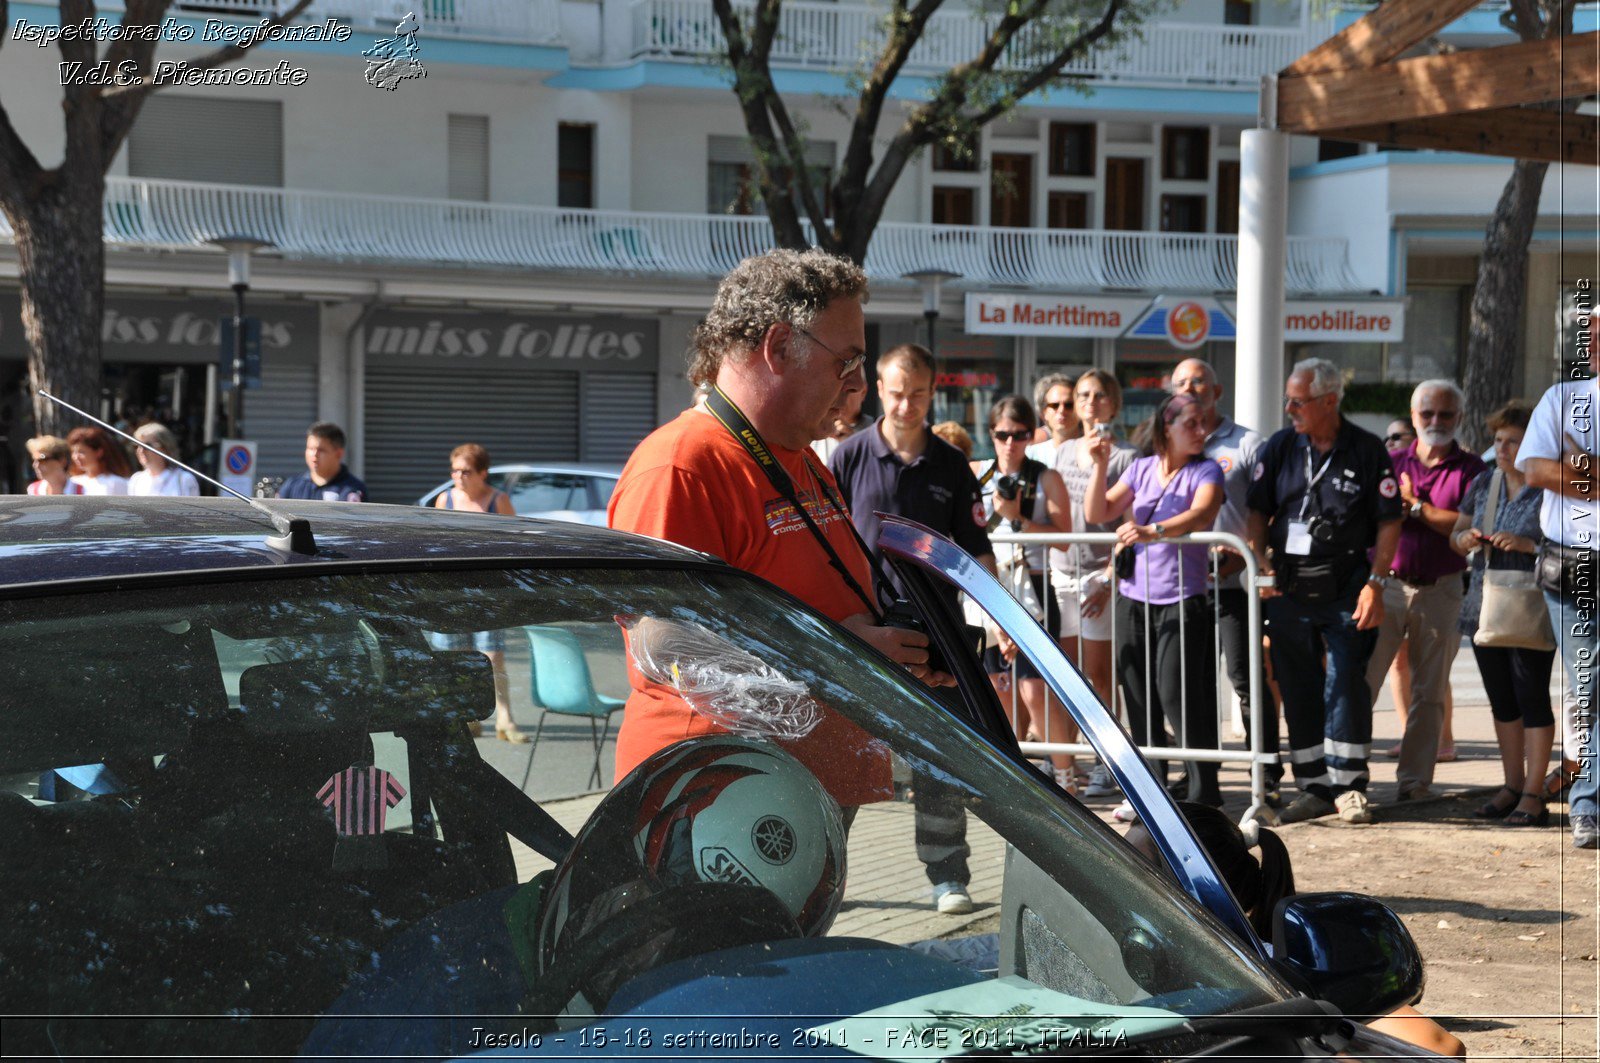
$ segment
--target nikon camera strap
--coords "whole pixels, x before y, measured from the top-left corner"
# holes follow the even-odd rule
[[[830,542],[797,496],[792,479],[770,450],[759,433],[740,410],[716,386],[707,394],[706,405],[708,410],[748,452],[776,490],[795,510],[829,558],[829,564],[845,581],[876,621],[882,621],[883,613],[851,573]],[[867,558],[876,582],[881,584],[885,578],[877,566],[874,556],[856,530],[842,501],[821,476],[812,471],[820,490],[851,531]]]

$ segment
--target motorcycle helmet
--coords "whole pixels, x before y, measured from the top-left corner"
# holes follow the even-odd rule
[[[755,942],[825,934],[839,910],[845,879],[845,839],[840,809],[820,784],[792,755],[773,745],[725,734],[689,739],[650,756],[604,798],[557,869],[542,901],[537,930],[538,975],[526,1011],[537,1014],[595,1014],[630,978],[678,959]]]

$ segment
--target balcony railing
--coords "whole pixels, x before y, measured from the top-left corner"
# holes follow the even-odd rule
[[[215,235],[243,231],[272,241],[283,258],[306,261],[428,264],[560,272],[719,277],[745,257],[775,246],[769,222],[761,217],[578,210],[234,186],[136,178],[110,178],[104,208],[104,240],[113,247],[167,250],[200,249]],[[1065,291],[1116,289],[1158,292],[1226,292],[1236,288],[1237,238],[1231,235],[987,228],[885,222],[878,226],[865,265],[874,280],[898,282],[903,273],[937,267],[961,273],[963,287],[999,285]],[[1295,293],[1344,293],[1359,288],[1349,269],[1345,239],[1334,237],[1290,237],[1287,252],[1287,287]],[[10,230],[0,216],[0,237],[10,239]]]
[[[1144,27],[1142,39],[1131,39],[1114,48],[1086,55],[1065,67],[1066,74],[1139,82],[1219,85],[1258,89],[1260,78],[1290,64],[1320,38],[1317,32],[1295,27],[1281,28],[1159,22]],[[883,45],[885,8],[871,5],[790,0],[783,5],[772,57],[774,65],[846,69],[877,53]],[[723,36],[709,0],[635,0],[633,7],[633,56],[695,59],[714,57],[723,51]],[[907,62],[907,73],[938,73],[974,58],[991,27],[991,21],[952,10],[935,15]],[[1020,34],[1001,62],[1005,68],[1018,68],[1043,51],[1038,34]],[[749,0],[736,0],[734,7],[747,16],[754,9]]]
[[[306,24],[336,17],[361,33],[392,34],[395,26],[408,12],[415,14],[424,46],[429,36],[500,41],[522,44],[558,44],[562,41],[560,0],[315,0],[295,22]],[[171,17],[245,19],[270,18],[293,7],[293,0],[178,0],[169,12]],[[108,0],[99,5],[103,12],[122,11],[122,0]]]

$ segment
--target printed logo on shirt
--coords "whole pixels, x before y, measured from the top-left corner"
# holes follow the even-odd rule
[[[764,507],[764,519],[769,529],[775,536],[797,531],[807,531],[806,524],[791,504],[783,498],[775,498],[767,501]],[[820,528],[825,529],[832,523],[842,518],[837,509],[814,494],[808,492],[800,494],[800,499],[811,519]]]
[[[1215,459],[1225,476],[1231,472],[1234,466],[1233,459],[1229,456],[1220,456]]]
[[[1397,494],[1398,489],[1396,482],[1392,476],[1386,476],[1380,481],[1379,488],[1379,493],[1385,498],[1394,498]]]

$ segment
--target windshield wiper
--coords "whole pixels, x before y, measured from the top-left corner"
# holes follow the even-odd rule
[[[1019,1056],[1023,1055],[1057,1057],[1088,1055],[1105,1056],[1130,1055],[1149,1055],[1150,1045],[1198,1037],[1252,1037],[1272,1035],[1297,1039],[1335,1033],[1348,1021],[1333,1004],[1307,997],[1298,996],[1226,1014],[1193,1016],[1138,1036],[1109,1039],[1105,1031],[1081,1031],[1082,1036],[1050,1037],[1034,1043],[980,1050],[948,1057],[941,1063],[964,1063],[974,1058]]]

